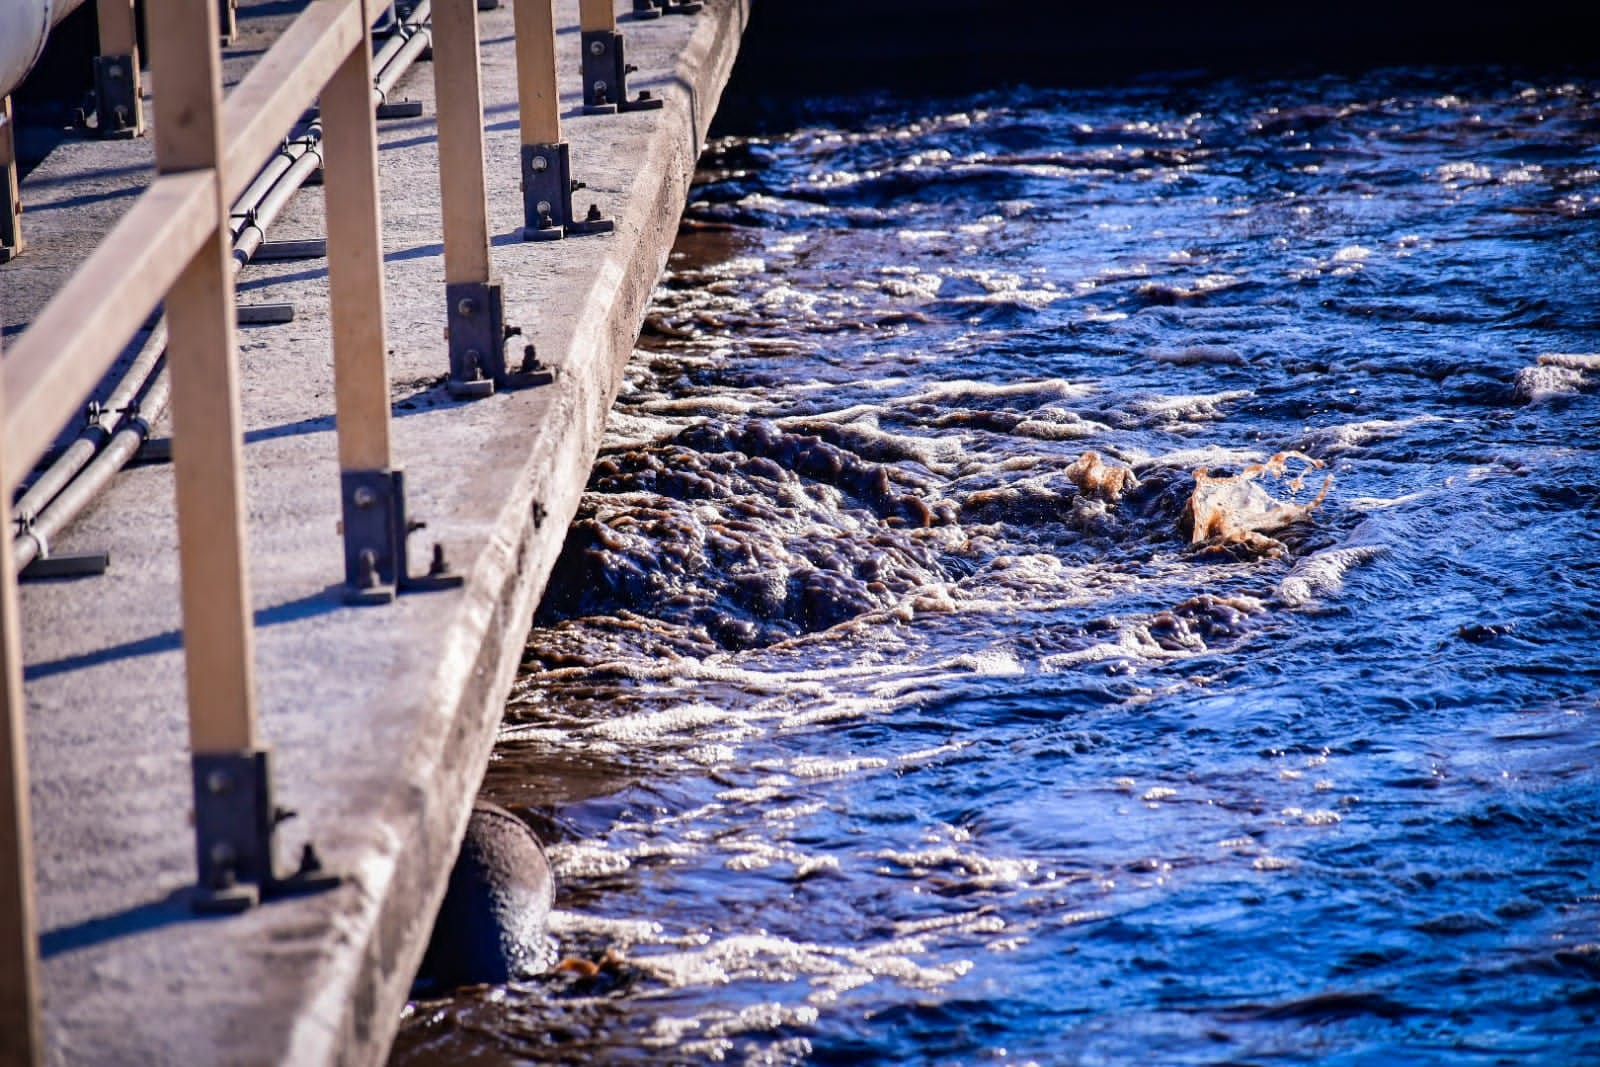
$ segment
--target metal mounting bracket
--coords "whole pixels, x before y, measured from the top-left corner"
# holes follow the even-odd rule
[[[295,318],[295,305],[291,303],[272,303],[250,304],[236,304],[236,323],[241,326],[250,325],[279,325],[293,322]]]
[[[657,18],[664,14],[692,15],[700,12],[704,6],[702,0],[634,0],[634,18],[639,19],[648,19]]]
[[[55,553],[44,534],[37,528],[35,515],[20,513],[14,517],[15,537],[32,539],[36,547],[36,554],[16,575],[18,581],[32,581],[87,577],[104,574],[109,568],[109,553],[101,551]],[[90,405],[90,424],[98,424],[98,405]]]
[[[375,118],[379,121],[387,121],[400,119],[421,117],[423,110],[422,101],[408,100],[397,101],[386,101],[377,105],[375,109]]]
[[[505,356],[505,347],[510,339],[521,334],[520,327],[507,327],[504,322],[502,283],[492,281],[446,284],[447,330],[450,366],[447,388],[452,396],[467,399],[491,395],[496,388],[507,390],[549,384],[554,378],[553,371],[540,365],[530,345],[525,346],[523,363],[516,371],[509,369]]]
[[[136,73],[131,54],[97,56],[94,60],[94,83],[97,137],[108,139],[124,139],[138,136],[142,129],[142,110],[137,87]]]
[[[276,863],[274,835],[277,825],[295,813],[275,807],[272,797],[269,751],[260,748],[235,752],[191,754],[198,881],[192,908],[202,913],[232,913],[245,910],[265,899],[316,892],[338,886],[341,876],[324,871],[313,845],[306,843],[297,870],[282,875]]]
[[[325,238],[298,240],[263,241],[257,249],[252,259],[257,262],[286,261],[327,258],[327,242]]]
[[[172,462],[172,441],[170,437],[148,437],[139,446],[129,464],[135,466],[165,464]]]
[[[430,567],[426,575],[410,575],[406,548],[409,535],[427,524],[406,518],[403,470],[341,470],[342,529],[344,538],[346,602],[354,604],[383,604],[391,602],[399,593],[441,590],[461,586],[465,579],[451,571],[441,544],[434,545]]]
[[[37,557],[28,563],[17,576],[19,581],[47,580],[96,576],[106,573],[109,567],[109,554],[105,551],[55,554]]]
[[[625,62],[625,38],[616,30],[582,31],[582,79],[584,98],[583,110],[587,114],[606,114],[663,108],[664,101],[653,97],[649,91],[641,91],[636,99],[628,100],[627,76],[637,68]]]
[[[521,162],[525,225],[521,233],[524,240],[558,240],[564,237],[613,232],[615,225],[614,220],[603,217],[597,205],[591,204],[584,219],[574,219],[571,194],[585,185],[571,179],[570,152],[568,142],[522,145]]]

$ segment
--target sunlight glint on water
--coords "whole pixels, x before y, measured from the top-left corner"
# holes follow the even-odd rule
[[[929,102],[819,101],[801,129],[714,144],[530,648],[486,790],[547,833],[563,884],[555,930],[563,953],[600,966],[412,1006],[396,1062],[507,1062],[1572,1063],[1600,1059],[1596,637],[1600,635],[1600,109],[1595,86],[1477,72],[1401,71],[1348,80],[1168,85]]]

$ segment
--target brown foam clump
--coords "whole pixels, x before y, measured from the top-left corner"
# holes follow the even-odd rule
[[[1116,503],[1127,490],[1137,486],[1138,480],[1131,468],[1105,463],[1096,451],[1086,451],[1062,473],[1084,494],[1100,498],[1110,503]]]
[[[1302,453],[1290,451],[1278,453],[1265,463],[1249,465],[1236,476],[1212,476],[1203,468],[1195,471],[1196,484],[1187,509],[1192,521],[1191,544],[1237,543],[1260,548],[1282,547],[1266,536],[1305,519],[1325,499],[1334,478],[1329,474],[1314,497],[1301,504],[1292,499],[1305,491],[1306,473],[1325,464]],[[1262,483],[1270,478],[1287,490],[1287,499],[1276,496]],[[1289,462],[1297,461],[1302,465],[1291,476]]]

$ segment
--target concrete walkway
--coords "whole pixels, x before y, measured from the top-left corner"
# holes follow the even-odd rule
[[[443,282],[431,66],[418,64],[398,94],[424,103],[424,118],[380,124],[396,457],[406,471],[411,514],[429,524],[412,542],[414,569],[436,539],[468,581],[464,591],[408,595],[389,607],[343,607],[336,586],[342,576],[325,263],[318,261],[249,266],[240,280],[240,302],[293,301],[298,315],[291,325],[240,329],[260,723],[274,756],[278,802],[300,813],[279,832],[288,856],[311,837],[329,868],[348,876],[342,888],[229,918],[195,918],[185,902],[195,875],[171,474],[164,466],[130,469],[54,549],[110,551],[109,574],[22,588],[30,758],[47,1035],[53,1063],[114,1064],[377,1062],[385,1056],[495,733],[531,615],[575,509],[652,286],[671,247],[699,148],[736,54],[750,0],[710,0],[702,15],[622,23],[638,89],[666,98],[666,110],[590,118],[579,114],[577,0],[558,2],[560,73],[580,211],[592,200],[618,221],[615,235],[522,244],[511,9],[482,14],[491,229],[508,315],[559,371],[555,385],[464,404],[446,397]],[[30,252],[0,271],[6,325],[27,320],[57,274],[83,253],[147,175],[148,146],[71,142],[60,147],[24,183]],[[270,235],[274,239],[321,236],[321,195],[303,192]]]

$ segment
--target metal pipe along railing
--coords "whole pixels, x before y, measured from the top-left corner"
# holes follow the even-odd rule
[[[159,320],[117,382],[111,383],[98,411],[87,414],[85,428],[40,472],[12,510],[17,531],[13,551],[16,572],[49,554],[49,543],[71,523],[137,452],[165,411],[169,392],[164,383],[165,320]],[[253,258],[269,228],[295,193],[321,165],[322,122],[315,120],[299,135],[284,142],[230,208],[235,276]],[[374,57],[374,103],[381,103],[430,42],[430,2],[422,0]]]

